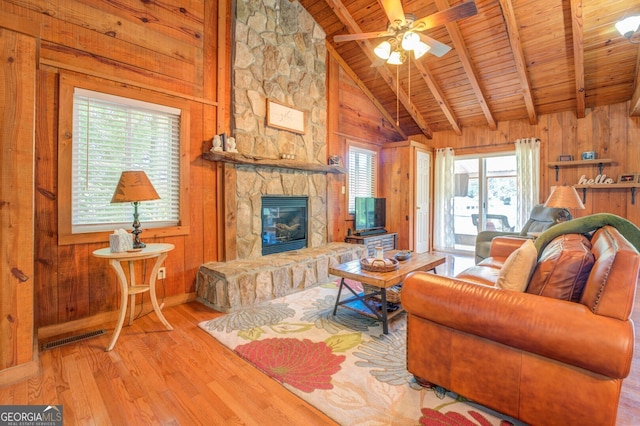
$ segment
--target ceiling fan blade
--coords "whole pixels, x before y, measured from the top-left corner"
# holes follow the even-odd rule
[[[388,18],[390,23],[393,24],[399,21],[399,23],[403,23],[405,20],[405,14],[400,0],[381,0],[382,6]]]
[[[442,56],[451,50],[451,47],[432,38],[422,33],[419,33],[422,41],[430,47],[429,53],[438,57]]]
[[[359,40],[374,38],[389,36],[393,35],[386,32],[372,32],[368,33],[364,33],[350,34],[338,35],[334,36],[334,41],[339,42]]]
[[[427,30],[428,29],[477,14],[477,8],[474,1],[468,1],[439,12],[433,14],[415,21],[413,25],[413,28],[419,31]]]

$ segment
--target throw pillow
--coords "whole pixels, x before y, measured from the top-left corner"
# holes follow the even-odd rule
[[[526,289],[530,277],[535,267],[537,260],[537,251],[532,240],[528,239],[522,246],[511,253],[507,258],[499,274],[496,284],[497,287],[504,289],[522,292]]]
[[[595,258],[591,250],[592,244],[585,236],[578,234],[566,234],[557,237],[544,248],[529,284],[526,292],[547,297],[578,302],[580,299],[594,263]]]

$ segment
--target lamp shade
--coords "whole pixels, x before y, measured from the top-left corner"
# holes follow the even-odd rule
[[[113,203],[142,201],[159,199],[160,198],[144,171],[123,171],[120,178],[111,201]]]
[[[404,35],[402,39],[401,45],[404,50],[413,50],[417,45],[420,41],[420,36],[414,32],[410,31],[407,31]]]
[[[415,59],[418,59],[428,52],[430,50],[430,46],[425,43],[421,41],[419,41],[416,46],[413,50]]]
[[[640,28],[640,16],[630,16],[618,22],[615,25],[616,29],[618,30],[620,34],[629,39],[633,34],[635,32]]]
[[[406,56],[403,51],[402,51],[398,49],[391,53],[387,62],[388,63],[392,65],[400,65],[404,63]]]
[[[572,208],[583,209],[585,208],[577,192],[573,186],[561,185],[563,186],[556,186],[552,191],[545,203],[544,206],[554,208],[564,208],[568,209]]]
[[[374,49],[374,53],[380,58],[385,60],[389,58],[391,51],[391,44],[387,41],[383,41]]]

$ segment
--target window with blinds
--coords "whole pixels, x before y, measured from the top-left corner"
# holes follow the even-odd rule
[[[375,151],[365,149],[353,146],[349,146],[348,161],[349,188],[348,195],[348,210],[349,214],[355,214],[355,197],[372,197],[376,195],[376,171],[377,155]]]
[[[144,170],[159,195],[159,200],[141,202],[139,208],[140,220],[145,228],[176,226],[180,220],[180,110],[174,108],[82,89],[75,87],[73,99],[72,193],[71,219],[72,234],[111,230],[118,228],[129,229],[133,220],[133,209],[130,203],[110,203],[122,170]]]

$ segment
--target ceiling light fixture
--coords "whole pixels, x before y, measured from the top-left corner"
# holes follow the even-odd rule
[[[429,51],[430,46],[421,40],[421,36],[415,31],[419,28],[413,26],[415,19],[415,15],[407,14],[404,23],[397,22],[389,25],[388,32],[392,37],[382,42],[375,47],[374,52],[378,57],[393,65],[400,65],[404,63],[410,53],[413,52],[415,60],[419,58]]]
[[[393,65],[402,65],[406,59],[408,54],[413,50],[414,58],[416,59],[420,58],[430,50],[430,46],[420,40],[420,36],[414,32],[410,31],[396,35],[396,38],[385,40],[375,47],[374,52],[378,57]],[[392,50],[393,45],[396,45],[395,49]]]
[[[640,35],[639,31],[640,27],[640,16],[630,16],[626,18],[617,22],[615,26],[619,33],[629,40],[631,43],[638,44],[640,43]]]

